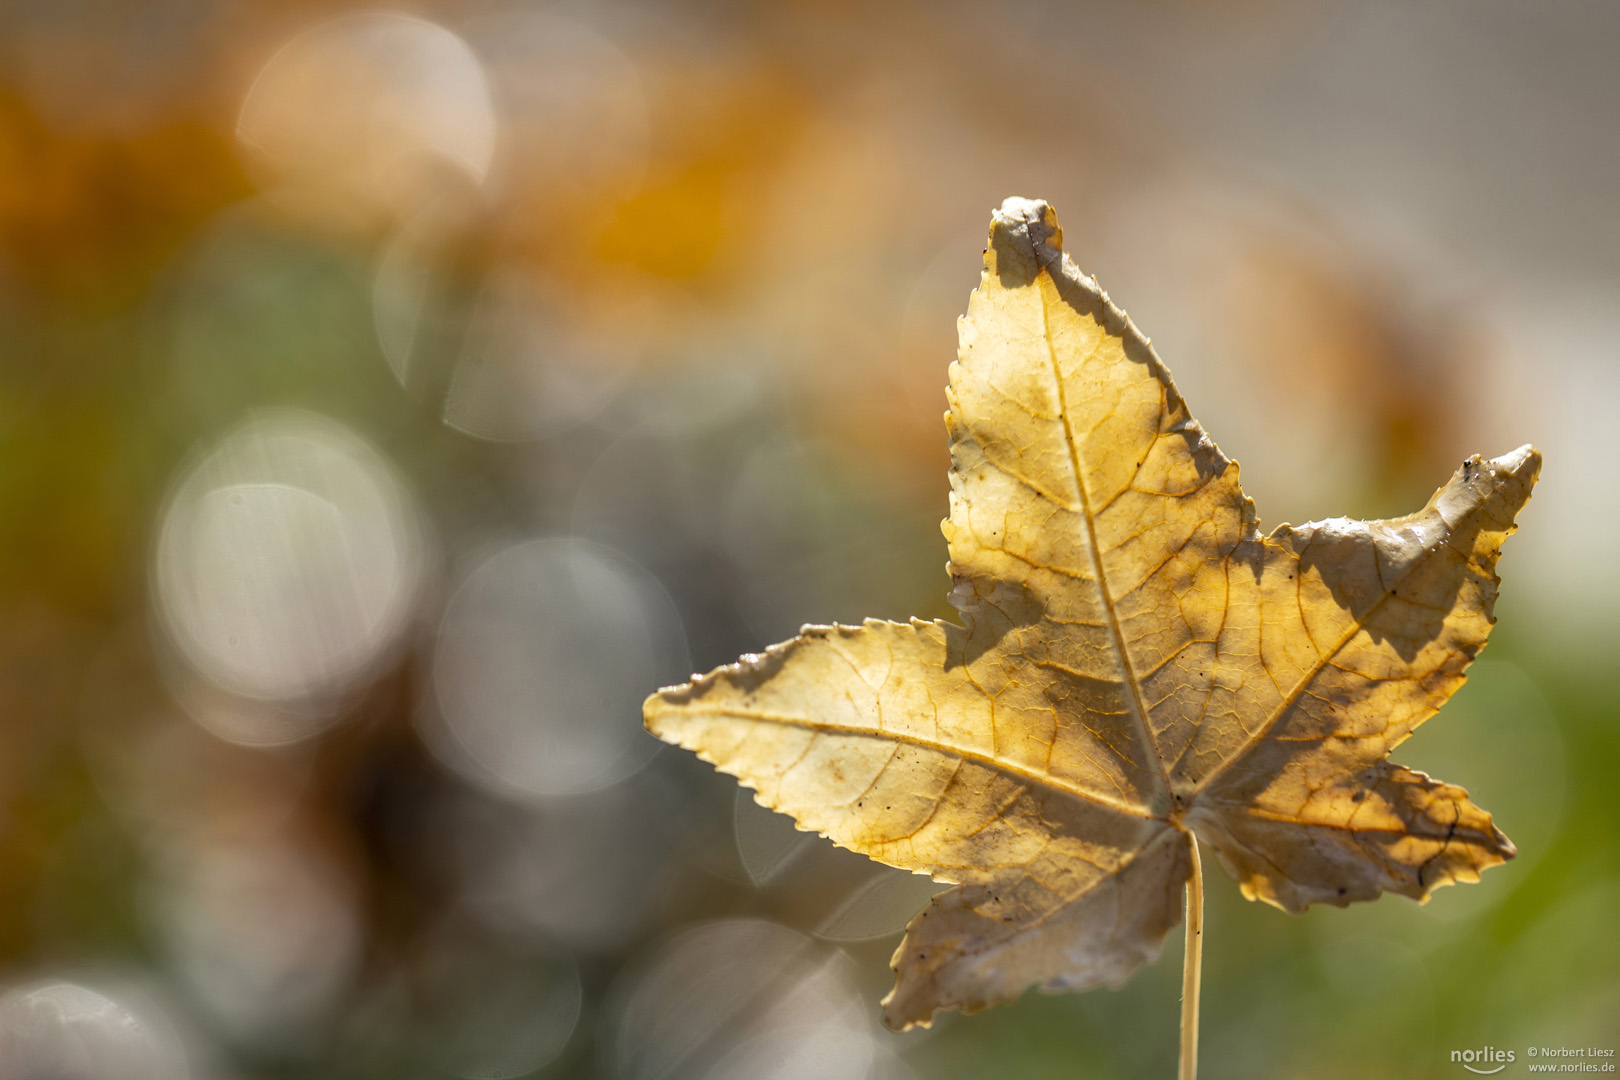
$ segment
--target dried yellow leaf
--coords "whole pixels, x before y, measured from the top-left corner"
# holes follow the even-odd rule
[[[908,926],[883,1016],[896,1030],[928,1022],[939,1008],[981,1009],[1027,990],[1117,985],[1158,952],[1180,915],[1194,836],[1212,848],[1246,895],[1292,912],[1396,892],[1416,899],[1513,857],[1513,846],[1461,789],[1387,762],[1386,755],[1455,692],[1493,624],[1497,555],[1536,478],[1541,456],[1528,445],[1492,461],[1471,457],[1417,514],[1381,522],[1332,519],[1262,535],[1232,463],[1202,431],[1146,339],[1064,253],[1054,213],[1045,203],[1011,198],[993,217],[983,277],[960,324],[960,356],[950,369],[950,597],[963,622],[807,626],[798,637],[646,700],[646,727],[754,787],[759,801],[847,848],[960,887],[939,894]]]

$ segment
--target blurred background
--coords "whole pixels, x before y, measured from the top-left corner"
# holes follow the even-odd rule
[[[992,208],[1014,193],[1053,201],[1074,255],[1151,334],[1198,416],[1243,470],[1265,523],[1410,512],[1469,454],[1539,444],[1545,475],[1504,558],[1499,628],[1467,688],[1396,757],[1468,788],[1519,846],[1518,860],[1421,907],[1399,898],[1293,918],[1243,900],[1218,871],[1209,889],[1203,1028],[1205,1077],[1452,1077],[1454,1048],[1620,1045],[1620,753],[1612,663],[1620,617],[1613,454],[1620,282],[1620,7],[1567,0],[897,3],[612,0],[373,7],[243,0],[11,0],[0,22],[0,1078],[138,1079],[591,1077],[827,1080],[1171,1075],[1176,1054],[1180,935],[1123,990],[1025,1000],[901,1038],[875,1023],[898,931],[932,886],[806,836],[639,727],[642,696],[821,621],[948,616],[942,384]]]

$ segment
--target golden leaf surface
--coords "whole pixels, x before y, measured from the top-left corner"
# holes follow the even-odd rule
[[[1399,893],[1416,899],[1513,857],[1513,846],[1461,789],[1387,762],[1386,756],[1458,689],[1491,628],[1498,553],[1537,476],[1541,455],[1528,445],[1494,460],[1469,459],[1417,514],[1382,522],[1333,519],[1261,534],[1237,470],[1200,428],[1147,340],[1063,252],[1055,215],[1044,202],[1010,198],[993,217],[982,279],[960,324],[960,351],[949,375],[950,517],[943,523],[961,626],[942,621],[806,627],[798,637],[646,700],[646,727],[755,789],[757,801],[870,858],[956,884],[914,917],[893,960],[897,984],[884,1002],[884,1021],[896,1030],[929,1022],[936,1009],[980,1010],[1026,991],[1119,984],[1158,951],[1179,920],[1194,836],[1212,849],[1246,895],[1290,911]]]

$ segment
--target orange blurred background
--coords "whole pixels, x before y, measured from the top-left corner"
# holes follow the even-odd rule
[[[903,1077],[1168,1075],[1175,1054],[1177,948],[1121,992],[1039,999],[899,1038],[874,1025],[896,935],[931,887],[804,835],[639,729],[642,696],[821,621],[945,616],[943,384],[991,209],[1009,194],[1050,199],[1075,257],[1151,335],[1207,430],[1239,461],[1265,523],[1409,512],[1467,456],[1538,443],[1545,477],[1503,564],[1502,628],[1469,686],[1403,758],[1469,787],[1520,846],[1516,863],[1421,909],[1398,900],[1287,919],[1213,883],[1206,964],[1205,1076],[1447,1076],[1453,1048],[1620,1042],[1620,852],[1613,654],[1620,570],[1605,548],[1620,516],[1609,473],[1620,279],[1618,13],[1599,3],[1012,3],[484,2],[389,8],[328,3],[67,1],[0,13],[0,1077]]]

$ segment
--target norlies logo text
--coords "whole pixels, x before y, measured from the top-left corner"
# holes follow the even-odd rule
[[[1471,1072],[1482,1075],[1491,1075],[1502,1071],[1510,1063],[1515,1060],[1515,1053],[1511,1050],[1502,1050],[1488,1045],[1479,1049],[1451,1050],[1450,1060],[1454,1063],[1460,1063]],[[1495,1068],[1475,1068],[1474,1063],[1485,1065],[1495,1065]]]

